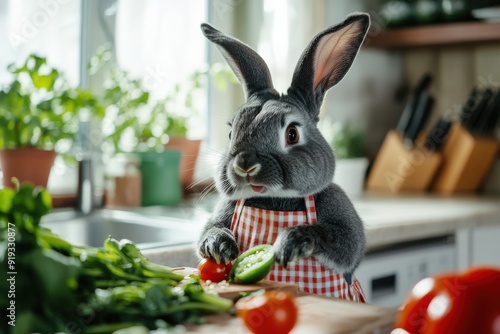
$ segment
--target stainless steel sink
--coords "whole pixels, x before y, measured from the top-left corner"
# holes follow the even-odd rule
[[[57,211],[45,216],[41,225],[48,228],[65,239],[73,243],[99,247],[103,246],[103,242],[109,235],[118,240],[123,238],[132,240],[142,249],[192,243],[196,241],[205,221],[208,217],[208,213],[198,210],[190,209],[148,208],[138,212],[106,209],[97,210],[88,215],[81,215],[74,211]]]

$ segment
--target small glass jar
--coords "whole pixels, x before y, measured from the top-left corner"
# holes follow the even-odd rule
[[[142,194],[142,178],[139,169],[140,160],[135,155],[129,155],[119,154],[112,158],[106,168],[106,206],[111,207],[137,207],[141,206]]]

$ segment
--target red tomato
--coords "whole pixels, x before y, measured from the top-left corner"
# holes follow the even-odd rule
[[[449,333],[466,334],[471,333],[494,334],[500,334],[500,270],[492,268],[478,267],[470,270],[457,277],[457,285],[453,286],[454,289],[449,288],[440,294],[440,299],[433,300],[429,306],[427,314],[428,331],[424,333]]]
[[[397,329],[393,331],[394,334],[399,333],[398,330],[403,329],[412,334],[443,334],[447,333],[460,334],[474,333],[491,334],[500,334],[500,270],[488,267],[478,267],[461,274],[457,273],[442,275],[420,281],[412,290],[408,298],[401,309],[396,324]]]
[[[237,311],[237,315],[242,319],[246,327],[255,334],[266,334],[270,333],[277,334],[286,334],[290,332],[296,323],[298,315],[298,311],[292,294],[280,291],[267,291],[264,294],[241,299],[234,305]]]
[[[226,276],[225,274],[226,279],[225,277],[226,281],[228,279],[233,266],[233,264],[234,263],[230,262],[225,265],[226,267],[225,272]]]
[[[215,260],[204,258],[206,259],[202,259],[198,265],[199,274],[201,279],[205,281],[220,282],[227,279],[231,270],[232,264],[226,264],[222,263],[218,264]]]
[[[434,297],[436,297],[446,284],[452,285],[455,278],[455,274],[445,274],[434,277],[430,277],[423,279],[416,284],[410,292],[400,311],[396,324],[396,327],[404,329],[413,334],[423,333],[425,329],[426,325],[424,320],[429,304]]]
[[[493,295],[500,296],[500,286],[498,285],[500,281],[500,269],[492,267],[477,267],[465,272],[462,276],[464,280],[466,280],[468,286],[474,286],[475,292],[483,295],[492,297]]]

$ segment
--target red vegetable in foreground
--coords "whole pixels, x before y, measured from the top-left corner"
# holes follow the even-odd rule
[[[479,333],[484,334],[500,334],[500,269],[489,267],[477,267],[462,273],[452,273],[426,278],[417,283],[410,293],[399,314],[393,334],[409,333],[414,334],[444,334],[448,333],[459,334]]]
[[[278,291],[268,291],[263,294],[240,299],[235,305],[238,317],[242,319],[246,327],[255,334],[286,334],[290,332],[296,323],[298,315],[298,310],[294,300],[294,296],[288,292]]]
[[[205,259],[202,259],[198,265],[199,274],[201,279],[205,281],[209,280],[213,282],[220,282],[224,280],[227,280],[232,267],[231,263],[226,264],[222,263],[219,264],[215,261],[211,259]]]

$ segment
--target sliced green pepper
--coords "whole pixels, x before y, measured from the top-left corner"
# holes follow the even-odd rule
[[[229,278],[230,282],[246,284],[252,284],[258,282],[268,275],[275,261],[273,246],[264,244],[266,245],[259,245],[249,249],[240,255],[236,260],[232,268]]]

